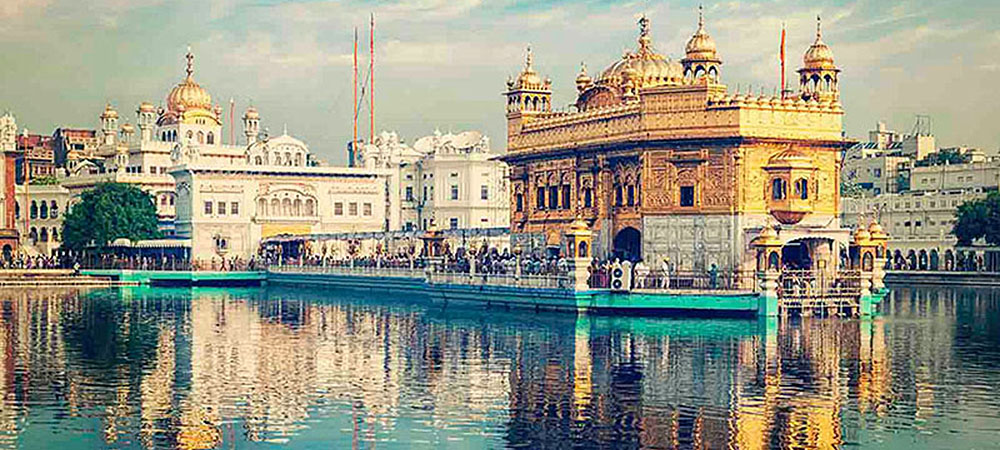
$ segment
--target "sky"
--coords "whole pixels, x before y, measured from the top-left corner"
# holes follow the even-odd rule
[[[0,110],[13,111],[21,128],[47,135],[60,126],[97,128],[105,102],[111,102],[128,121],[135,123],[135,109],[142,100],[164,105],[167,92],[183,78],[186,48],[191,44],[195,58],[195,79],[224,107],[234,98],[238,117],[251,102],[261,112],[262,124],[273,136],[284,129],[305,141],[319,158],[342,165],[351,132],[353,28],[361,35],[360,64],[367,73],[368,14],[376,15],[375,90],[376,130],[396,130],[407,143],[435,131],[482,130],[497,150],[505,149],[504,81],[521,70],[527,45],[533,48],[536,69],[553,80],[553,105],[567,107],[576,100],[574,80],[583,61],[593,77],[636,45],[638,16],[648,16],[655,50],[679,60],[685,43],[696,28],[698,1],[492,0],[2,0],[0,10]],[[779,40],[782,23],[786,25],[789,79],[815,35],[816,16],[822,16],[824,41],[833,49],[841,74],[842,101],[846,110],[845,127],[849,136],[863,139],[880,119],[899,132],[911,131],[917,114],[930,115],[939,146],[973,146],[995,154],[1000,146],[1000,88],[1000,2],[993,0],[905,1],[843,0],[784,1],[704,1],[706,28],[716,41],[723,61],[722,80],[733,89],[773,92],[779,83]],[[367,105],[359,129],[368,136]],[[236,136],[243,130],[237,118]]]

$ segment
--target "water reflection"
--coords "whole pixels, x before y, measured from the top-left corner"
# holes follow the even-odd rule
[[[900,288],[883,304],[884,316],[869,320],[806,319],[783,321],[611,318],[470,309],[435,309],[416,299],[371,298],[306,290],[212,290],[0,291],[0,392],[0,445],[9,448],[209,448],[258,447],[409,448],[839,448],[843,447],[912,448],[997,447],[1000,440],[997,391],[1000,386],[1000,299],[994,290]]]

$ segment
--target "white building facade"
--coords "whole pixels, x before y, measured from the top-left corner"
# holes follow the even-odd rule
[[[492,150],[487,137],[476,131],[442,134],[436,130],[435,134],[417,139],[412,146],[405,145],[395,132],[383,132],[370,144],[362,146],[351,162],[352,166],[390,170],[398,181],[399,215],[403,230],[428,230],[433,225],[439,228],[466,229],[508,227],[510,214],[507,165],[497,159],[501,154]]]

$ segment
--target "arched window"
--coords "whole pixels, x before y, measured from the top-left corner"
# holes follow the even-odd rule
[[[272,199],[270,203],[270,207],[269,212],[272,215],[276,216],[280,216],[281,214],[281,208],[280,203],[278,199]]]
[[[205,142],[204,139],[205,137],[204,132],[200,131],[197,133],[197,137],[198,143],[202,144]]]
[[[52,228],[51,233],[51,239],[53,242],[57,242],[59,240],[58,229],[56,228]]]
[[[258,157],[255,157],[255,164],[258,165],[262,165],[262,159],[260,156],[256,156]]]
[[[187,130],[186,136],[189,141],[193,138],[193,133],[190,129],[188,132]]]
[[[290,199],[286,198],[282,200],[282,212],[284,216],[292,216],[292,204]]]
[[[593,199],[592,198],[592,189],[590,188],[585,188],[583,193],[584,199],[584,207],[587,208],[591,208],[592,206]]]
[[[768,270],[779,270],[779,257],[777,252],[771,252],[768,258]]]
[[[29,217],[32,219],[36,219],[38,216],[38,207],[36,201],[32,201],[30,206]]]
[[[782,200],[786,198],[787,194],[787,189],[786,182],[782,179],[776,178],[772,180],[772,200]]]
[[[33,241],[37,241],[38,239],[38,233],[36,228],[32,226],[29,232],[29,239]]]
[[[305,214],[310,217],[315,216],[315,202],[311,199],[307,199],[305,203]]]
[[[15,202],[15,217],[16,219],[20,219],[20,206],[19,202]]]
[[[297,217],[302,215],[302,200],[300,199],[296,199],[293,204],[293,215]]]
[[[42,227],[41,229],[40,236],[40,241],[43,242],[48,242],[49,237],[47,228]]]
[[[41,201],[40,213],[39,215],[41,219],[47,219],[48,217],[48,206],[47,202],[43,201]]]
[[[617,185],[616,187],[615,198],[615,206],[622,206],[623,200],[623,190],[621,185]]]
[[[299,154],[296,154],[295,165],[298,166],[302,166],[303,164],[302,154],[301,153],[297,153]]]
[[[50,201],[50,217],[54,218],[58,218],[59,216],[59,209],[57,204],[55,200]]]
[[[627,186],[627,205],[630,206],[634,206],[635,204],[635,190],[634,186],[630,184],[630,185]]]
[[[211,145],[215,143],[214,133],[213,132],[209,132],[207,135],[206,143]]]
[[[258,203],[257,208],[258,208],[257,215],[260,216],[266,216],[267,214],[267,200],[262,198],[257,201],[259,202]]]
[[[519,193],[515,195],[516,201],[516,212],[522,212],[523,210],[523,194]]]
[[[285,165],[291,166],[293,162],[292,156],[290,152],[286,152],[284,157]]]
[[[587,258],[588,256],[588,247],[587,242],[584,241],[579,243],[578,252],[578,257],[583,258]]]
[[[795,183],[795,191],[797,195],[798,195],[800,199],[805,200],[809,198],[809,194],[808,181],[803,178],[799,178]]]

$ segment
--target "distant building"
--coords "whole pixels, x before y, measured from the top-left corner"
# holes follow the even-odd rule
[[[957,207],[965,202],[981,198],[1000,187],[1000,159],[987,157],[981,150],[962,147],[933,149],[934,138],[929,131],[918,126],[915,133],[902,137],[897,133],[889,132],[880,121],[876,130],[869,133],[870,142],[857,144],[846,152],[842,181],[858,186],[863,194],[857,198],[843,197],[841,220],[848,226],[876,219],[889,235],[890,264],[894,267],[935,270],[954,267],[956,239],[952,232]]]
[[[403,230],[427,230],[433,222],[439,228],[466,229],[508,227],[510,214],[506,164],[497,159],[503,154],[492,150],[488,138],[476,131],[443,134],[436,130],[433,135],[422,137],[416,140],[411,147],[402,142],[395,132],[383,132],[370,144],[358,146],[358,152],[351,152],[354,165],[371,169],[385,169],[393,171],[400,201],[398,208]]]
[[[97,157],[97,149],[99,144],[97,130],[91,129],[57,128],[53,134],[53,144],[55,161],[57,166],[66,169],[67,173],[96,172],[101,168],[101,161]]]
[[[17,229],[21,238],[22,247],[28,255],[52,255],[54,251],[60,247],[62,240],[61,234],[63,216],[69,207],[70,199],[70,191],[61,185],[40,185],[30,184],[16,186],[15,220]]]
[[[929,130],[916,130],[911,134],[905,136],[887,129],[884,122],[877,122],[876,129],[869,132],[869,141],[856,143],[845,151],[844,164],[841,176],[843,182],[857,186],[865,196],[875,196],[887,193],[896,193],[907,190],[909,170],[917,162],[936,152],[934,135],[929,134]]]
[[[17,137],[17,148],[18,154],[15,162],[16,184],[25,184],[25,176],[30,180],[56,176],[56,166],[53,137],[44,135],[30,134],[26,130]]]
[[[285,158],[283,151],[268,152],[264,145],[260,153],[251,155],[250,163],[226,165],[201,163],[196,157],[181,161],[169,171],[177,183],[176,220],[176,237],[190,239],[191,259],[205,261],[215,258],[248,258],[256,253],[261,240],[272,236],[375,231],[383,231],[390,227],[398,227],[398,220],[390,215],[386,205],[399,203],[388,188],[388,172],[358,168],[291,166],[273,163],[276,153]],[[296,144],[304,151],[304,145],[286,136],[270,140],[274,148],[286,148]],[[261,164],[255,163],[257,156],[261,156]]]

